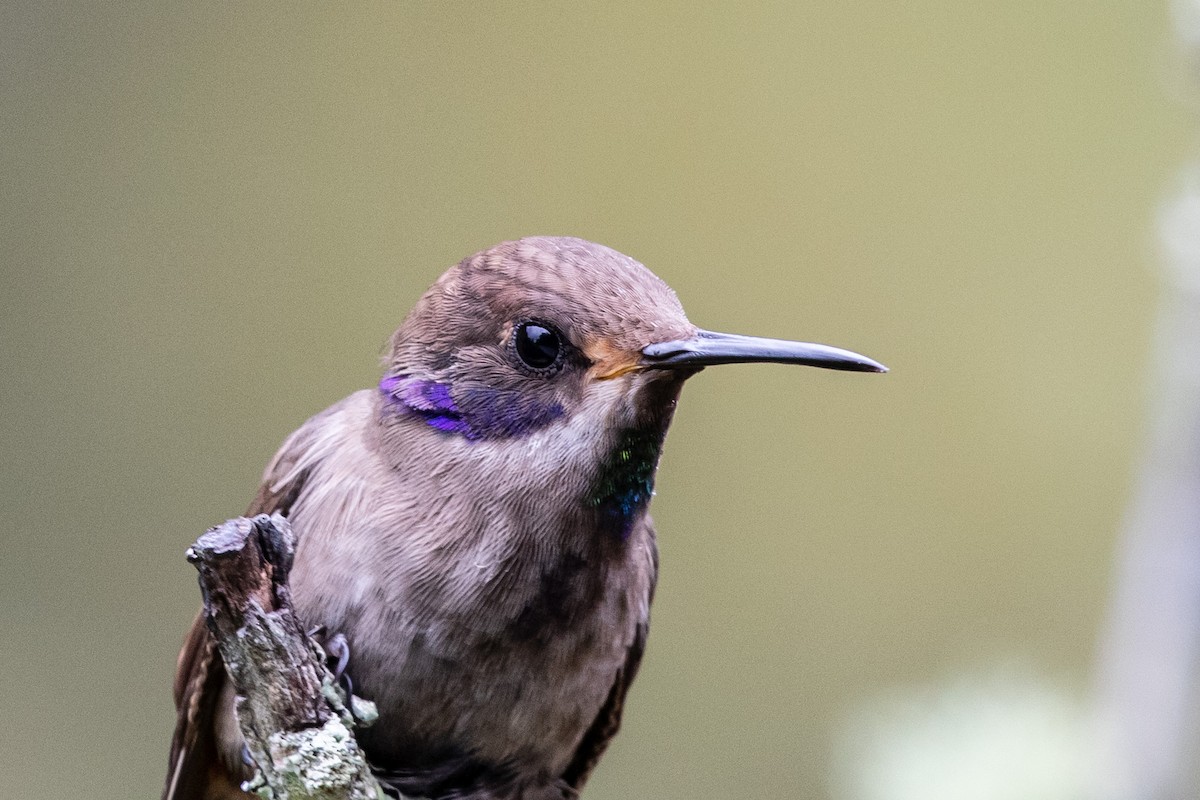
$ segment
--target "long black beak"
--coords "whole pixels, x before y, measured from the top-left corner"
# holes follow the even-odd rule
[[[762,338],[700,330],[693,338],[652,344],[644,348],[642,352],[644,366],[656,369],[691,368],[733,363],[768,362],[813,366],[838,370],[883,373],[888,371],[885,366],[869,358],[850,351],[821,344]]]

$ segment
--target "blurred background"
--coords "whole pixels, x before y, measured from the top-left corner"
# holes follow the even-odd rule
[[[1187,6],[1117,0],[1101,3],[464,4],[0,4],[0,642],[0,797],[157,797],[173,720],[170,685],[176,652],[200,598],[183,550],[205,527],[243,512],[276,445],[309,415],[377,379],[382,345],[416,298],[447,265],[500,240],[536,233],[579,235],[639,258],[677,290],[693,321],[707,328],[822,341],[862,351],[893,368],[883,377],[754,366],[709,371],[689,384],[663,456],[655,505],[663,563],[648,654],[617,739],[586,797],[1040,798],[1186,796],[1189,676],[1191,609],[1149,605],[1139,586],[1186,587],[1188,559],[1154,547],[1153,475],[1162,446],[1199,457],[1186,394],[1169,383],[1200,363],[1169,347],[1179,321],[1191,320],[1172,273],[1200,220],[1185,167],[1196,153],[1193,51],[1200,15]],[[1146,619],[1163,622],[1161,655],[1137,639]],[[1133,708],[1148,711],[1136,736],[1123,729]],[[1171,684],[1146,673],[1147,664],[1171,667]],[[1166,687],[1150,702],[1136,696],[1145,686]]]

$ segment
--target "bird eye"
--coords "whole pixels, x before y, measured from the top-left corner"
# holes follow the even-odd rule
[[[514,331],[513,338],[514,348],[519,359],[525,366],[538,371],[548,370],[559,363],[563,348],[561,338],[557,331],[546,325],[530,321],[518,323]]]

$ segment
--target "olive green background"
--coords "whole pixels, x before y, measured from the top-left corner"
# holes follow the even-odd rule
[[[867,697],[1015,657],[1082,692],[1088,686],[1117,533],[1138,458],[1158,276],[1153,220],[1189,152],[1188,113],[1165,5],[1113,3],[446,4],[65,4],[10,2],[0,5],[0,546],[0,797],[157,797],[173,715],[168,691],[176,650],[199,599],[183,550],[206,526],[243,511],[275,446],[311,413],[377,378],[380,347],[418,295],[450,263],[500,240],[540,232],[600,240],[641,260],[676,288],[694,323],[713,329],[823,341],[865,352],[893,368],[886,377],[760,366],[711,368],[688,385],[663,458],[655,507],[663,570],[648,653],[620,735],[594,778],[588,798],[824,797],[840,720]]]

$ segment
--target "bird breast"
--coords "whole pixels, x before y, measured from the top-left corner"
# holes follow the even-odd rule
[[[352,650],[350,672],[358,693],[378,703],[381,720],[361,737],[372,759],[380,766],[405,766],[437,759],[443,753],[468,753],[494,764],[522,764],[554,776],[563,770],[605,701],[640,626],[646,623],[654,572],[653,531],[644,516],[626,538],[596,528],[596,515],[580,495],[577,502],[547,503],[536,475],[499,481],[494,467],[465,449],[485,445],[447,438],[428,451],[421,444],[441,434],[424,427],[414,427],[410,458],[397,464],[382,456],[369,425],[379,414],[369,393],[357,393],[323,416],[321,434],[307,437],[309,453],[295,458],[290,471],[309,465],[305,487],[290,516],[300,539],[291,581],[297,610],[305,624],[345,633]]]

